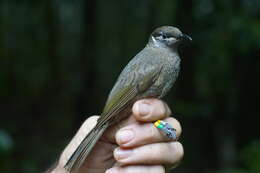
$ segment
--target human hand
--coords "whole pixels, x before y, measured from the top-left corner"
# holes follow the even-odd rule
[[[160,100],[156,99],[144,99],[136,102],[132,108],[132,115],[128,118],[116,125],[110,127],[103,135],[97,143],[90,154],[86,159],[79,172],[90,173],[154,173],[164,173],[165,169],[163,165],[176,165],[181,159],[184,152],[181,143],[176,141],[172,141],[164,136],[160,132],[153,124],[154,121],[160,119],[169,123],[176,129],[177,139],[181,133],[181,126],[177,120],[169,116],[171,112],[168,106]],[[98,116],[92,116],[85,121],[77,133],[62,153],[56,167],[52,172],[62,173],[65,172],[64,166],[69,158],[83,139],[97,123]]]

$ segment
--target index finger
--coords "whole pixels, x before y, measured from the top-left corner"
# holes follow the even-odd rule
[[[171,111],[167,104],[161,100],[153,98],[149,98],[147,99],[143,99],[138,101],[134,103],[132,110],[134,116],[138,121],[147,122],[153,122],[159,119],[163,119],[168,117],[171,113]]]

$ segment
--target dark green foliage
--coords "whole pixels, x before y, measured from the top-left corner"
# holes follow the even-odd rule
[[[59,155],[79,126],[87,117],[101,112],[108,94],[119,73],[126,64],[146,43],[150,32],[156,27],[163,25],[173,25],[179,27],[183,32],[192,36],[193,44],[182,48],[180,52],[182,56],[182,69],[173,91],[169,95],[166,100],[173,110],[175,117],[181,121],[184,130],[181,140],[185,148],[185,154],[184,161],[175,172],[180,173],[190,172],[195,173],[227,172],[242,173],[246,172],[253,173],[259,173],[259,122],[260,54],[260,0],[254,0],[192,0],[163,0],[159,1],[153,0],[109,1],[81,0],[77,1],[61,0],[57,1],[45,0],[36,1],[32,0],[1,0],[0,5],[0,128],[0,172],[11,172],[30,173],[39,172],[50,166]]]

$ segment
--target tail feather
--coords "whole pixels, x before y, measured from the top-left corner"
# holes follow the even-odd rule
[[[90,132],[83,140],[77,148],[69,159],[64,167],[69,173],[75,173],[81,166],[85,160],[86,158],[93,148],[108,126],[109,125],[105,124],[104,125],[97,129],[97,128],[92,129]]]

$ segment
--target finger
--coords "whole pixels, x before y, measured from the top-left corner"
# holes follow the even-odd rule
[[[76,134],[67,146],[63,152],[60,158],[60,163],[61,165],[65,165],[67,161],[71,156],[76,149],[80,144],[85,137],[95,126],[99,117],[100,116],[91,116],[82,124],[80,128],[77,132]]]
[[[114,157],[117,161],[118,162],[123,165],[144,164],[160,165],[161,164],[175,164],[179,162],[182,158],[184,154],[184,152],[182,144],[178,142],[170,142],[166,143],[160,143],[150,144],[139,147],[132,149],[128,149],[116,148],[114,151]]]
[[[157,99],[153,99],[152,98],[148,99],[145,99],[137,101],[135,105],[134,103],[133,109],[133,113],[131,116],[124,120],[119,123],[113,125],[104,133],[103,138],[105,140],[113,143],[116,142],[115,138],[115,134],[116,134],[118,130],[131,124],[139,123],[139,121],[146,122],[150,122],[155,121],[159,119],[163,119],[171,114],[171,112],[168,106],[162,101]],[[152,107],[152,112],[148,115],[144,117],[141,117],[141,113],[140,115],[137,110],[139,106],[137,106],[143,103],[143,102],[148,104]],[[128,136],[131,137],[131,135]]]
[[[168,105],[161,100],[152,98],[148,98],[150,99],[145,99],[137,101],[133,106],[132,110],[133,114],[138,121],[149,122],[155,121],[159,119],[163,119],[167,117],[171,114],[171,110],[169,109]]]
[[[115,167],[107,170],[105,173],[165,173],[165,170],[163,166],[159,165],[140,165],[136,166],[131,166],[119,167]]]
[[[123,120],[119,123],[114,124],[109,127],[104,133],[104,134],[101,138],[101,140],[107,141],[111,143],[116,143],[116,141],[115,136],[118,131],[123,128],[129,126],[129,125],[138,123],[136,119],[132,116],[129,116],[127,119]],[[130,135],[129,136],[130,138]]]
[[[136,123],[127,126],[119,130],[116,134],[116,141],[118,145],[123,148],[129,148],[143,145],[147,144],[163,142],[169,141],[172,140],[168,138],[160,132],[160,130],[155,127],[152,123]],[[168,122],[172,127],[176,129],[176,135],[178,139],[180,135],[182,131],[182,129],[180,123],[174,118],[170,117],[167,118],[162,121]]]

